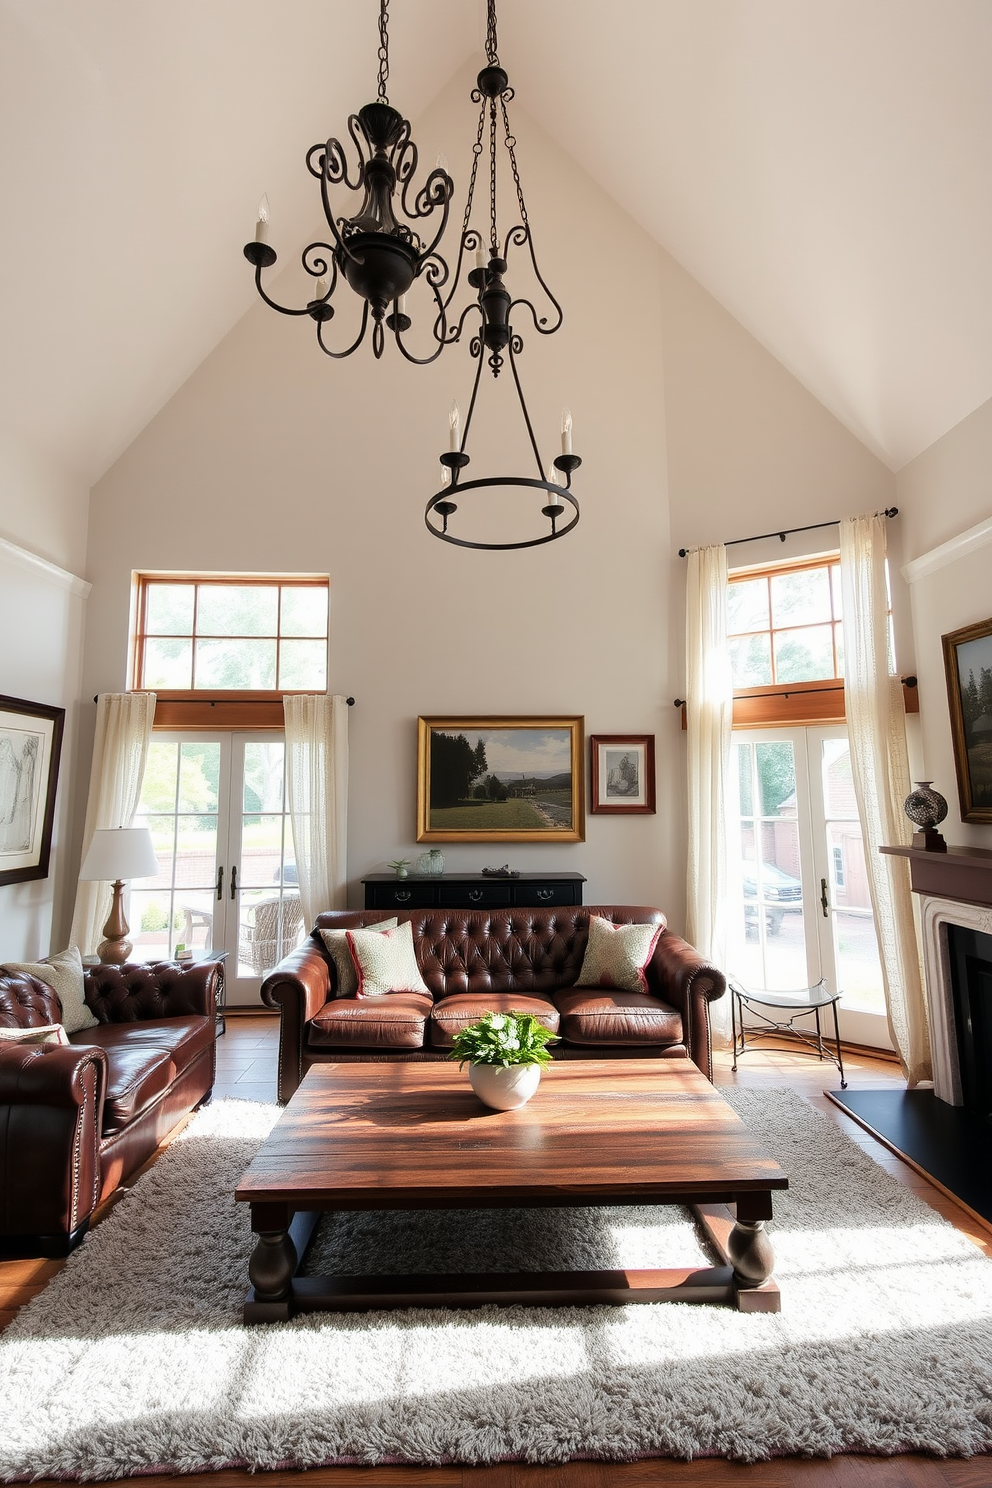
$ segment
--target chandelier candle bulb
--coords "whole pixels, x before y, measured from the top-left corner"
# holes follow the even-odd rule
[[[263,244],[268,244],[269,208],[267,195],[263,195],[258,205],[255,235],[255,242]]]
[[[402,294],[398,297],[397,304],[397,313],[401,315],[406,315],[406,304],[407,298],[406,294]]]
[[[460,419],[460,413],[456,402],[452,401],[449,414],[449,427],[450,431],[449,446],[451,452],[459,452],[461,440]]]
[[[323,299],[327,292],[327,279],[322,277],[317,279],[315,287],[315,299]]]
[[[485,255],[483,246],[481,244],[476,250],[476,268],[480,270],[484,269],[485,265]]]
[[[562,412],[561,431],[561,451],[563,455],[572,455],[572,417],[569,409],[565,407]]]

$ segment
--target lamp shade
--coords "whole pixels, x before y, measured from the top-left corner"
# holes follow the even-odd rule
[[[158,872],[158,864],[148,827],[130,827],[114,829],[95,829],[80,869],[80,879],[88,881],[114,882],[155,876]]]

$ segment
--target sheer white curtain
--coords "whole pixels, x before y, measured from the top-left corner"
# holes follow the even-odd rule
[[[287,754],[287,786],[304,922],[309,930],[319,912],[345,906],[347,871],[348,707],[343,695],[285,695],[284,699],[285,731]]]
[[[733,703],[733,692],[727,633],[727,557],[723,544],[691,551],[688,556],[686,615],[686,690],[688,818],[687,887],[687,939],[717,966],[726,969],[727,869],[727,797]],[[714,1037],[729,1041],[729,997],[710,1005]]]
[[[870,891],[878,939],[890,1032],[910,1087],[931,1076],[930,1049],[919,947],[914,920],[908,860],[880,854],[880,845],[910,845],[912,830],[902,806],[911,788],[901,683],[889,670],[886,565],[886,517],[877,515],[844,519],[840,525],[846,711],[853,779],[864,841]]]
[[[156,704],[156,694],[149,692],[118,693],[98,696],[96,729],[83,839],[83,859],[95,829],[130,827],[139,801]],[[92,954],[103,937],[102,928],[109,912],[111,895],[108,883],[79,881],[72,923],[71,940],[83,954]]]

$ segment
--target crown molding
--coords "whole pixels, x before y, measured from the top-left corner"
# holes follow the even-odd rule
[[[25,570],[70,593],[84,599],[89,596],[92,586],[89,582],[21,547],[0,537],[0,561],[8,566]]]
[[[992,542],[992,518],[988,518],[928,552],[902,566],[901,572],[906,581],[911,584],[987,545]]]

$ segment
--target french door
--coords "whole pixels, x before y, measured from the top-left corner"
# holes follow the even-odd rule
[[[171,958],[183,944],[195,953],[227,951],[226,974],[229,1004],[258,1004],[261,978],[303,938],[302,912],[285,787],[285,749],[283,735],[268,731],[154,733],[150,746],[136,823],[149,826],[160,866],[157,877],[132,884],[128,912],[135,959]]]
[[[735,852],[731,852],[731,885],[735,911],[731,923],[729,958],[730,969],[751,989],[787,991],[811,985],[825,977],[830,990],[843,993],[839,1007],[841,1035],[846,1041],[890,1049],[880,965],[868,886],[864,848],[854,795],[846,727],[840,726],[737,731],[732,737],[731,820],[736,806]]]

